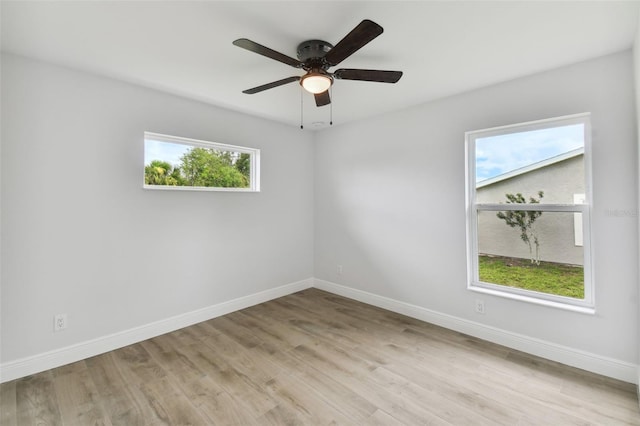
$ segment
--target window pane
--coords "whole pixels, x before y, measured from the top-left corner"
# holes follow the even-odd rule
[[[200,146],[169,142],[145,138],[145,185],[158,186],[215,188],[250,188],[251,182],[251,154],[236,151],[204,146]]]
[[[586,308],[588,313],[594,306],[594,290],[591,278],[589,220],[589,189],[590,164],[588,151],[590,147],[590,119],[587,113],[468,132],[466,137],[468,160],[468,217],[469,289],[490,290],[492,294],[572,309],[576,307]],[[501,206],[517,209],[521,207],[535,210],[499,210]]]
[[[576,244],[575,225],[576,215],[581,223],[580,213],[564,212],[524,212],[520,211],[508,212],[478,211],[478,249],[479,281],[581,299],[584,298],[583,246]]]
[[[481,203],[531,202],[531,198],[540,203],[567,204],[574,203],[574,194],[585,194],[584,157],[584,124],[569,125],[529,131],[477,138],[475,144],[476,202]],[[522,194],[520,201],[509,200],[507,194],[517,195]]]

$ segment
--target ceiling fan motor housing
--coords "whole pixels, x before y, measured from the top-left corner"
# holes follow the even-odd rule
[[[333,47],[333,45],[325,41],[319,40],[310,40],[302,42],[298,45],[297,50],[297,56],[300,61],[307,64],[307,61],[313,62],[312,60],[316,59],[320,59],[324,57]]]

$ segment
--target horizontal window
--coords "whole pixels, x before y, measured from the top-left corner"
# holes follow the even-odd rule
[[[150,189],[193,190],[236,191],[259,191],[259,161],[260,151],[256,149],[145,132],[144,147],[144,187]]]

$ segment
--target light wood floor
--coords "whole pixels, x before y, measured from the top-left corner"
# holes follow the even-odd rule
[[[300,424],[309,425],[418,425],[422,424],[491,425],[597,425],[640,424],[640,417],[634,386],[544,360],[315,289],[310,289],[89,359],[1,385],[1,425],[238,425]]]

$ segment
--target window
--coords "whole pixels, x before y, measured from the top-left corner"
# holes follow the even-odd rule
[[[594,312],[594,292],[591,278],[590,241],[590,118],[588,113],[471,132],[466,132],[467,172],[467,206],[468,288],[476,291],[584,312]]]
[[[259,192],[259,169],[260,149],[255,149],[145,132],[144,147],[144,188],[150,189],[181,190],[238,191]]]

